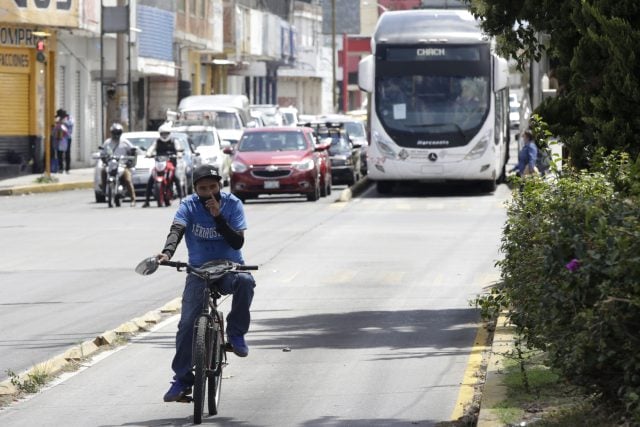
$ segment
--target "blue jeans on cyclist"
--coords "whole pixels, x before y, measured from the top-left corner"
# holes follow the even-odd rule
[[[194,321],[202,311],[205,281],[191,273],[187,277],[182,299],[181,317],[178,326],[178,330],[176,338],[176,352],[172,364],[172,368],[175,373],[174,379],[186,386],[192,386],[194,381],[192,358],[193,337]],[[224,276],[218,284],[219,292],[224,295],[233,294],[232,305],[226,319],[226,334],[231,337],[243,336],[248,332],[250,321],[250,307],[254,293],[255,282],[252,275],[245,273],[232,273]]]

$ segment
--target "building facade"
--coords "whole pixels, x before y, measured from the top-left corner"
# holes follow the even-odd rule
[[[175,110],[182,97],[199,94],[246,94],[254,104],[270,103],[296,107],[302,112],[314,114],[331,111],[332,77],[332,50],[322,33],[322,2],[318,0],[60,0],[56,1],[9,1],[0,10],[0,91],[3,103],[0,113],[0,176],[45,172],[51,163],[50,132],[57,108],[65,109],[75,121],[71,151],[71,168],[90,166],[93,162],[92,155],[108,136],[110,124],[119,122],[128,130],[155,130],[166,118],[167,110]]]

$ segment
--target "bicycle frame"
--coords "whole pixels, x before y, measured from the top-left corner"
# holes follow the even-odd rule
[[[225,341],[223,313],[218,310],[218,301],[222,296],[217,287],[217,283],[230,273],[251,270],[257,270],[258,266],[246,266],[224,260],[217,260],[204,264],[201,268],[194,267],[186,263],[167,261],[159,263],[154,256],[141,261],[136,268],[136,272],[143,275],[149,275],[156,271],[159,265],[174,267],[179,271],[186,270],[187,273],[193,274],[205,281],[204,296],[202,311],[196,318],[194,324],[192,356],[192,364],[194,368],[194,388],[192,401],[194,405],[194,424],[201,424],[207,383],[208,381],[208,403],[209,415],[217,415],[221,388],[222,371],[227,362],[226,352],[228,346]]]

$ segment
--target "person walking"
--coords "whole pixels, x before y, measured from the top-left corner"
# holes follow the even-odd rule
[[[183,199],[175,215],[163,249],[155,257],[160,262],[170,260],[184,235],[187,247],[189,263],[197,268],[212,260],[227,260],[244,265],[241,249],[244,244],[244,231],[247,227],[242,202],[232,194],[221,192],[221,177],[213,165],[203,165],[196,168],[193,175],[195,193]],[[176,350],[171,367],[175,374],[171,387],[164,396],[164,402],[180,401],[190,394],[194,381],[192,357],[193,333],[195,319],[201,312],[203,304],[205,281],[194,274],[188,274],[182,297],[181,315],[176,336]],[[233,294],[231,309],[227,317],[226,331],[231,349],[238,357],[246,357],[250,351],[243,336],[248,332],[250,321],[250,307],[254,293],[255,281],[251,274],[243,272],[235,272],[224,277],[219,285],[219,290],[222,295]]]
[[[526,130],[522,133],[523,145],[518,154],[518,164],[511,170],[516,172],[518,176],[525,176],[538,174],[538,171],[536,167],[536,163],[538,155],[538,148],[533,139],[532,131]]]

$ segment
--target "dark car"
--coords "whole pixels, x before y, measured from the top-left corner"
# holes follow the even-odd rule
[[[319,122],[305,123],[305,125],[313,128],[321,141],[330,141],[329,154],[331,164],[332,178],[334,184],[341,184],[352,185],[360,179],[362,167],[361,145],[353,141],[346,129],[345,123],[341,122],[324,122]]]
[[[364,177],[367,173],[367,163],[366,156],[369,142],[368,141],[366,126],[366,122],[365,121],[353,116],[340,114],[332,114],[320,116],[315,120],[326,123],[341,123],[343,126],[355,148],[359,149],[360,153],[360,175]]]
[[[263,195],[284,194],[304,194],[309,201],[315,201],[319,199],[321,192],[321,183],[320,162],[318,153],[327,147],[315,146],[312,129],[307,128],[277,127],[245,129],[239,143],[233,149],[230,178],[230,186],[232,193],[243,201]]]

